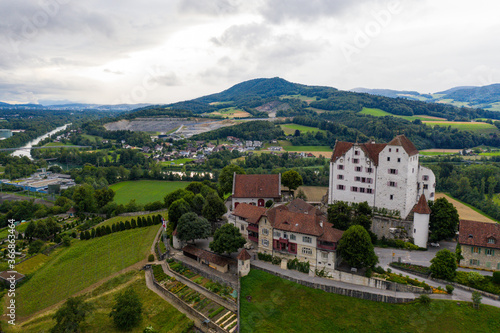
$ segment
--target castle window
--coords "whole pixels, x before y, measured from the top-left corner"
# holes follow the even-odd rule
[[[290,234],[290,240],[296,240],[296,236],[294,234]]]
[[[367,191],[368,194],[372,194],[373,193],[373,189],[368,188]]]
[[[390,161],[390,157],[387,157],[387,161]]]
[[[360,163],[359,162],[359,159],[355,158],[354,160],[353,158],[353,163],[356,164]]]
[[[356,149],[354,153],[356,154],[354,155],[359,155],[359,151],[357,150]]]
[[[488,241],[489,244],[495,244],[495,239],[493,238],[489,238]]]
[[[366,168],[366,172],[371,173],[373,172],[373,168],[369,167],[370,168]]]
[[[308,248],[302,248],[302,254],[307,255],[312,255],[312,249]]]
[[[390,174],[398,174],[398,170],[396,169],[389,169],[388,172]]]
[[[340,165],[342,164],[338,165],[338,169],[341,170],[345,169],[344,168],[344,165]]]
[[[396,187],[397,186],[397,182],[391,181],[389,181],[388,184],[388,186],[392,187]]]
[[[399,150],[400,149],[396,148],[396,152],[399,152]]]
[[[337,179],[341,180],[345,178],[344,177],[343,175],[337,175]]]
[[[355,186],[351,187],[351,191],[354,192],[358,192],[358,187],[353,187]]]
[[[397,162],[401,162],[401,158],[399,158],[398,157]]]
[[[494,254],[494,250],[492,249],[485,249],[485,254],[488,256],[492,256]]]
[[[434,197],[434,193],[433,191],[430,195],[431,199],[432,198]]]
[[[269,245],[269,241],[266,239],[262,239],[262,244],[264,247],[268,247]]]
[[[424,181],[426,181],[430,178],[426,175],[424,175],[423,178]]]
[[[391,194],[390,196],[390,200],[393,200],[394,196],[394,195]]]
[[[345,190],[345,186],[343,185],[337,185],[337,189],[340,190]]]
[[[392,150],[392,148],[389,148],[389,152],[393,151]]]
[[[361,193],[365,193],[365,188],[359,188],[359,192]]]
[[[264,235],[268,235],[269,233],[268,229],[264,228],[262,230],[262,234]]]
[[[357,176],[356,178],[355,176],[355,181],[360,181],[361,179],[361,177]]]
[[[362,167],[358,166],[356,167],[355,168],[356,173],[357,172],[361,172],[362,171]]]
[[[275,231],[274,233],[274,237],[281,237],[281,233],[279,231]]]
[[[312,243],[312,238],[308,236],[303,236],[303,242],[306,243]]]

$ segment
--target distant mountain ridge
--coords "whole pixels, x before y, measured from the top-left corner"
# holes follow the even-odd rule
[[[11,104],[3,102],[0,102],[0,109],[5,109],[40,110],[86,110],[90,109],[97,110],[114,112],[115,111],[128,111],[150,105],[151,104],[140,103],[142,104],[128,104],[108,105],[94,104],[78,103],[56,104],[52,105],[34,104]]]
[[[350,91],[394,98],[404,98],[428,102],[443,103],[450,104],[456,106],[465,106],[475,108],[481,108],[493,111],[500,111],[500,84],[493,84],[485,86],[460,86],[451,88],[444,91],[438,92],[431,94],[422,94],[415,91],[403,91],[387,89],[379,89],[357,88],[351,89]]]

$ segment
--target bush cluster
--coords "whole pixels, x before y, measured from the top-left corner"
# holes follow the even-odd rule
[[[93,238],[98,237],[104,236],[116,232],[143,227],[147,227],[152,225],[156,225],[161,223],[161,215],[158,214],[152,218],[149,215],[147,218],[139,216],[137,220],[133,219],[131,221],[127,220],[124,222],[122,221],[115,223],[110,227],[109,225],[105,226],[99,226],[90,230],[82,231],[80,234],[80,240],[88,240]]]

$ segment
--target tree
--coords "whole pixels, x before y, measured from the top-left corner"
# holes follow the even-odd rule
[[[44,242],[41,240],[36,240],[31,243],[28,250],[28,254],[30,255],[34,254],[39,253],[44,245]]]
[[[91,304],[84,302],[82,297],[75,297],[77,298],[70,297],[66,301],[62,307],[55,313],[53,317],[56,321],[56,325],[49,331],[53,333],[74,332],[80,332],[80,324],[85,320],[86,316],[92,312],[93,308]]]
[[[352,267],[360,268],[367,267],[372,267],[379,261],[374,251],[370,236],[365,228],[359,225],[353,225],[346,230],[339,241],[338,247],[338,251],[344,260]]]
[[[297,198],[301,199],[305,201],[307,200],[307,196],[305,194],[302,189],[298,189],[300,190],[297,192],[296,198]]]
[[[430,269],[433,277],[441,279],[449,280],[450,281],[454,279],[456,275],[457,263],[455,254],[447,249],[444,249],[437,252],[436,256],[430,261],[431,263]]]
[[[175,226],[176,226],[179,219],[182,215],[189,212],[190,210],[190,206],[184,199],[180,199],[173,202],[168,209],[168,213],[169,221],[170,222]],[[143,219],[143,224],[144,226],[145,222]]]
[[[282,174],[281,181],[282,185],[288,187],[291,191],[295,190],[300,186],[303,184],[303,180],[299,173],[297,171],[293,170],[288,170],[290,171],[287,171]]]
[[[244,245],[246,241],[241,234],[238,228],[233,225],[234,224],[227,223],[215,231],[214,237],[213,241],[209,244],[210,249],[215,252],[220,254],[225,252],[230,253],[235,252]]]
[[[455,250],[455,254],[457,262],[458,265],[461,262],[459,261],[464,259],[464,258],[462,254],[462,252],[461,245],[457,242],[456,248]]]
[[[482,297],[482,295],[477,291],[473,291],[472,293],[472,297],[473,305],[475,309],[478,309],[481,303]]]
[[[438,241],[443,239],[450,238],[454,237],[456,233],[459,221],[459,216],[457,211],[455,207],[445,198],[440,198],[433,202],[429,202],[429,206],[431,209],[430,221],[431,241]]]
[[[208,221],[212,222],[216,222],[220,218],[227,212],[227,208],[221,198],[217,195],[218,194],[214,192],[209,194],[206,198],[206,202],[202,210],[202,214]]]
[[[69,247],[71,244],[71,238],[67,235],[65,235],[62,239],[63,246]]]
[[[185,241],[199,239],[203,239],[209,237],[211,230],[211,226],[208,220],[202,217],[198,217],[196,213],[190,212],[181,216],[178,222],[177,229],[177,236],[180,240]]]
[[[96,200],[94,194],[94,190],[92,186],[88,184],[83,185],[78,187],[74,190],[73,196],[73,200],[79,212],[95,212],[97,207]]]
[[[183,198],[190,193],[184,189],[179,189],[166,195],[164,198],[165,207],[167,208],[171,207],[170,206],[173,202]]]
[[[368,232],[370,231],[372,222],[372,209],[368,204],[366,201],[365,202],[357,203],[353,204],[354,212],[354,216],[351,223],[363,226]]]
[[[41,239],[46,240],[49,238],[50,234],[46,224],[44,221],[40,221],[36,224],[36,228],[34,232],[34,237]]]
[[[107,189],[103,188],[95,191],[95,199],[96,197],[97,206],[100,208],[104,207],[107,203],[112,202],[115,195],[115,192],[111,189]]]
[[[115,303],[109,316],[113,318],[114,323],[117,328],[121,330],[128,330],[136,326],[140,323],[142,314],[142,304],[136,292],[132,288],[128,288],[128,289],[122,292],[115,297]]]
[[[35,234],[36,226],[35,222],[34,221],[30,221],[25,231],[25,238],[28,239],[28,240],[30,243],[32,239]]]
[[[245,170],[241,167],[237,165],[233,164],[226,165],[221,171],[218,178],[220,191],[220,192],[224,194],[228,193],[232,193],[234,173],[239,174],[246,174]]]
[[[350,227],[351,223],[351,209],[350,205],[346,202],[342,201],[338,201],[331,205],[330,205],[327,211],[328,215],[328,221],[333,224],[334,228],[342,230],[346,230]]]
[[[199,215],[202,213],[203,206],[205,205],[206,201],[204,197],[199,193],[195,195],[191,203],[191,207],[194,212]]]
[[[294,132],[294,136],[296,137],[300,136],[301,133],[300,130],[296,129]]]

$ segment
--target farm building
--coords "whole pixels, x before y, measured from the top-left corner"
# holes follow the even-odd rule
[[[281,201],[281,174],[252,174],[254,175],[238,174],[234,173],[233,178],[232,203],[231,208],[234,209],[241,203],[246,203],[251,205],[255,205],[259,207],[264,207],[266,202],[270,200],[277,202]]]

